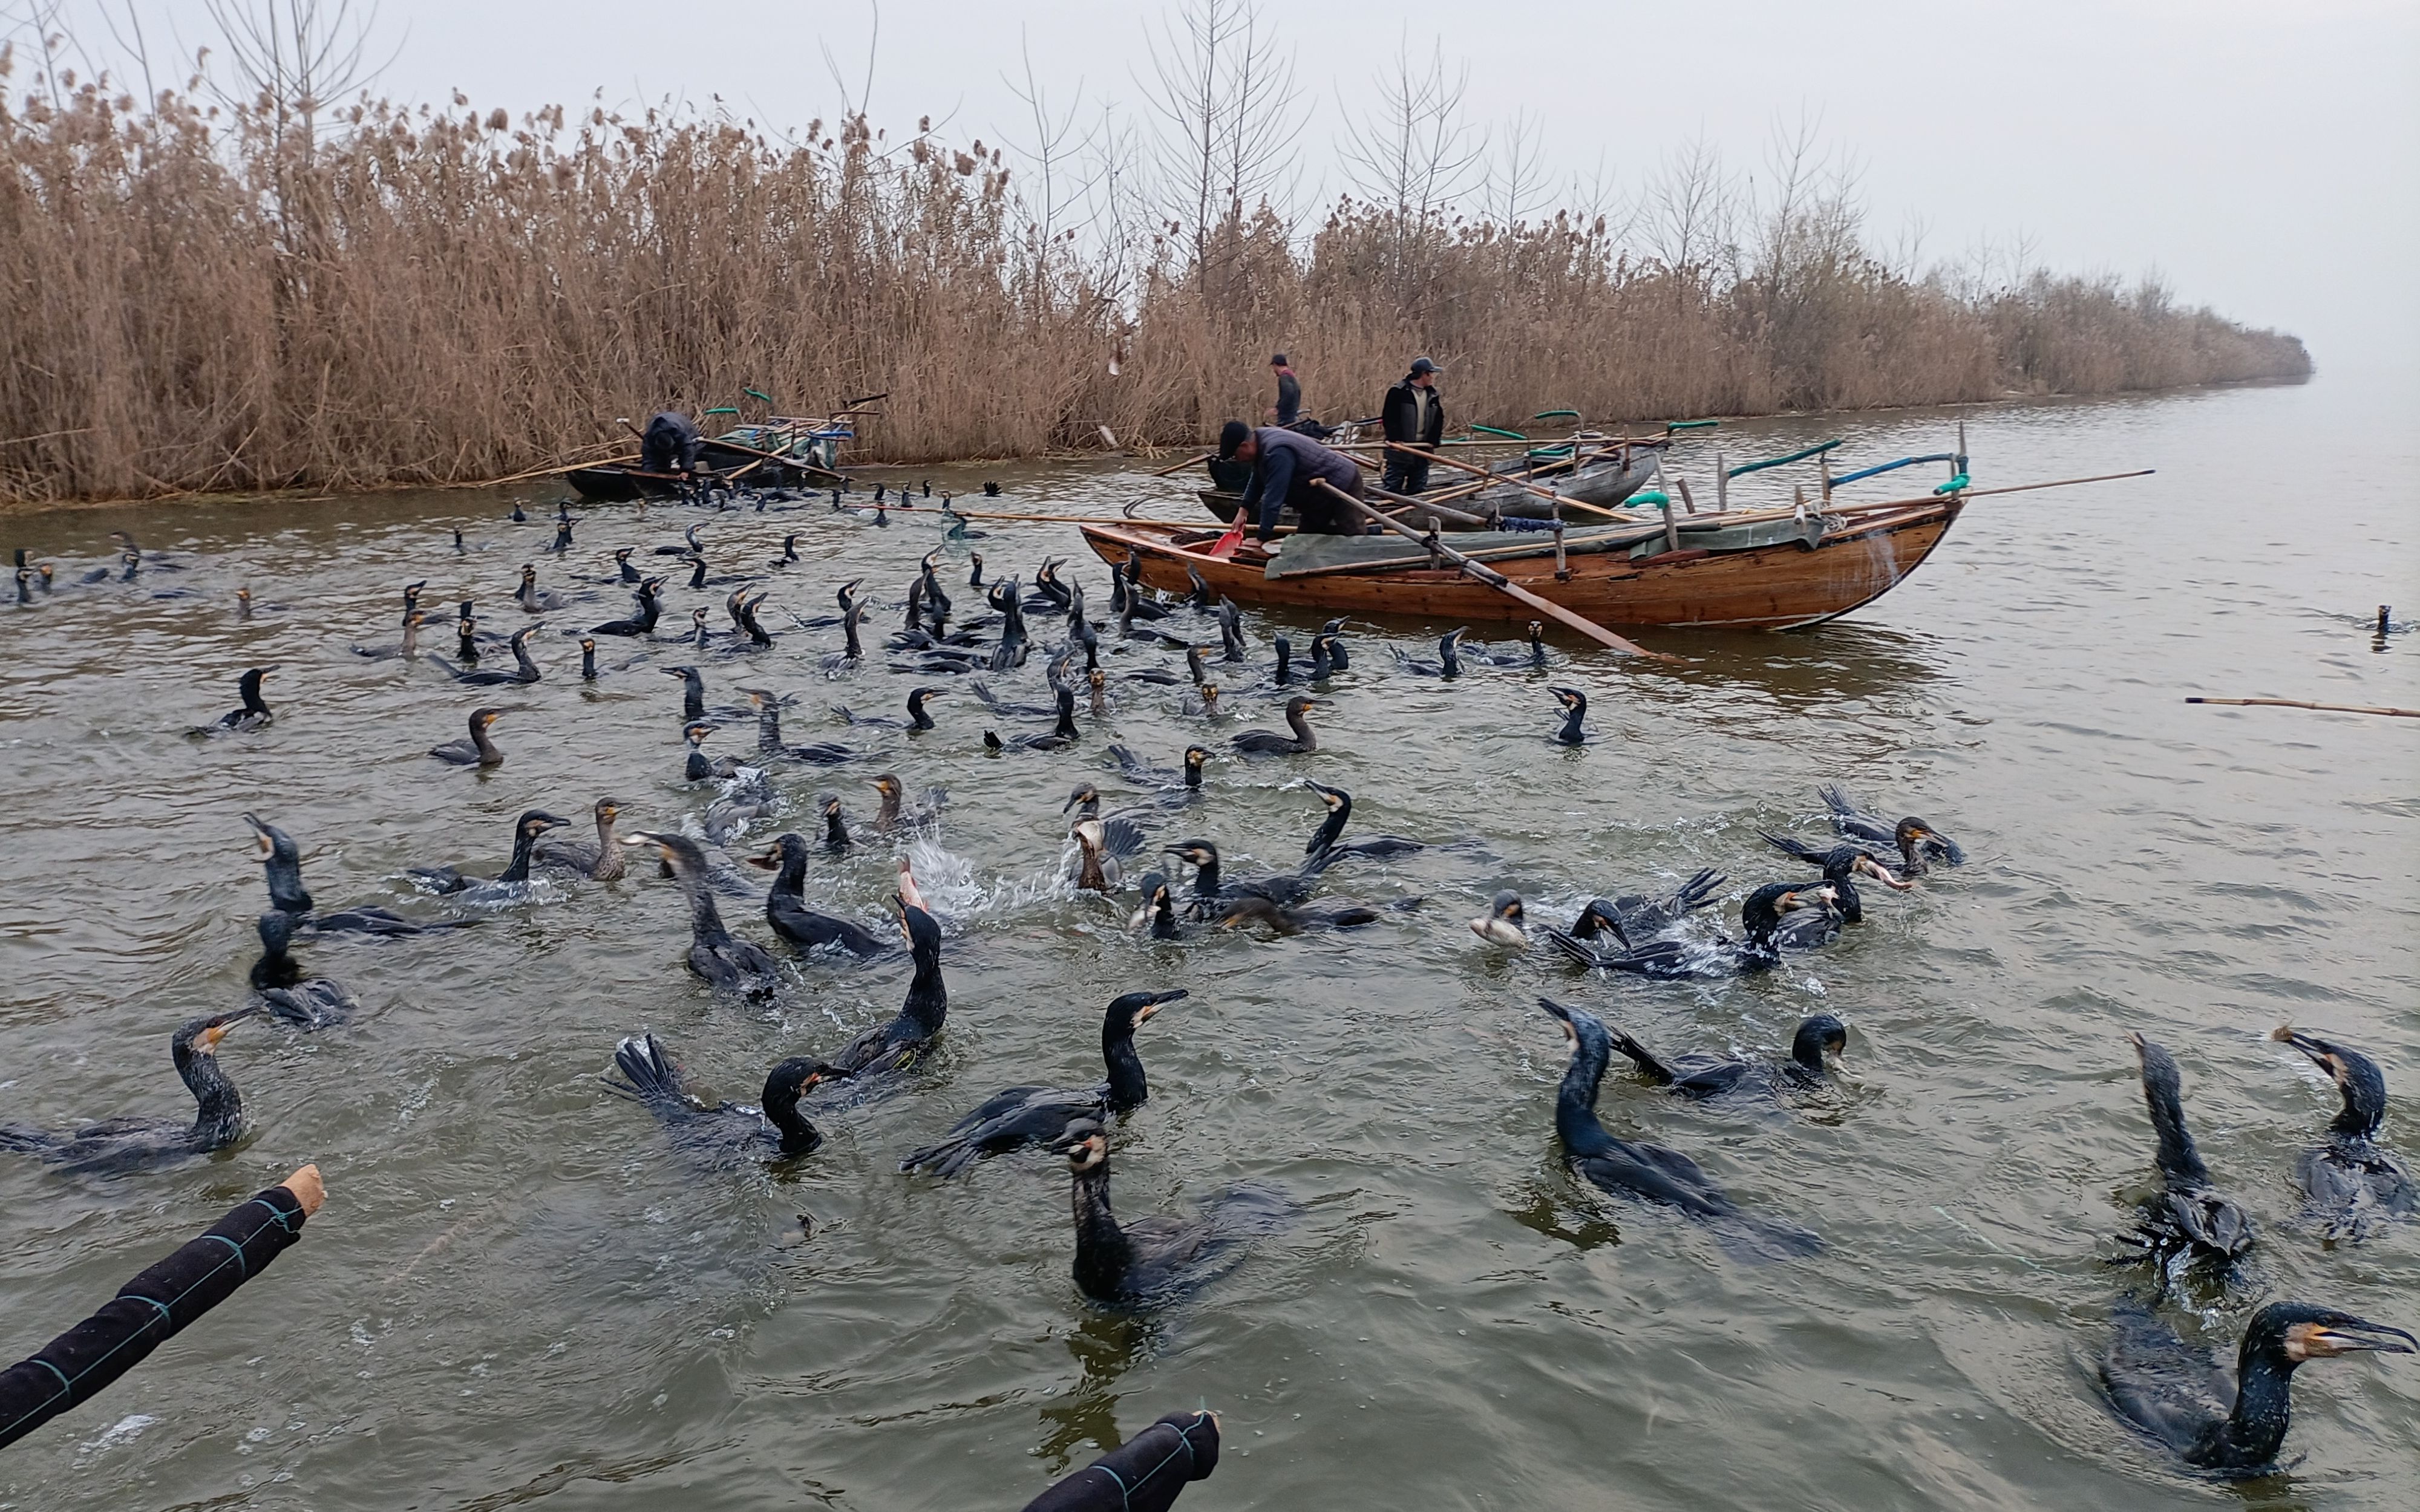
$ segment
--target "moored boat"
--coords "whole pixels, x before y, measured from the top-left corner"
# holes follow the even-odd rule
[[[888,395],[878,394],[852,401],[847,409],[830,418],[773,417],[760,424],[738,425],[699,442],[700,471],[728,481],[770,487],[816,487],[840,480],[838,455],[841,442],[855,439],[854,418],[868,412],[862,408]],[[677,474],[644,471],[634,461],[614,461],[566,470],[566,481],[585,499],[614,503],[675,494],[695,483]],[[737,415],[730,406],[708,409],[704,418]]]

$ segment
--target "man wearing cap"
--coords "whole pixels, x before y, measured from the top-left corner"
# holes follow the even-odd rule
[[[1435,389],[1435,377],[1441,369],[1424,355],[1414,359],[1406,378],[1387,392],[1382,409],[1383,431],[1388,441],[1406,443],[1428,451],[1439,444],[1444,427],[1442,403]],[[1430,459],[1390,447],[1387,450],[1383,486],[1394,492],[1416,496],[1425,489],[1431,467]]]
[[[1280,352],[1272,357],[1270,365],[1276,377],[1278,389],[1276,404],[1271,412],[1277,427],[1292,429],[1297,426],[1301,410],[1301,393],[1299,381],[1291,367],[1286,354]]]
[[[1365,530],[1359,513],[1314,484],[1320,481],[1358,500],[1362,490],[1361,471],[1352,459],[1295,431],[1275,427],[1250,428],[1238,419],[1225,422],[1219,440],[1219,458],[1249,465],[1252,471],[1237,517],[1239,522],[1257,515],[1257,539],[1264,544],[1272,538],[1282,508],[1294,507],[1300,531],[1310,533],[1359,534]]]

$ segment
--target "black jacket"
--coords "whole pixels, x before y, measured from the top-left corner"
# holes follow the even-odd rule
[[[1278,374],[1278,394],[1276,406],[1275,424],[1281,427],[1293,427],[1301,416],[1301,392],[1298,380],[1290,370]]]
[[[1385,438],[1389,440],[1435,446],[1441,441],[1445,422],[1441,397],[1433,387],[1429,392],[1430,405],[1426,426],[1419,425],[1419,393],[1408,377],[1387,391],[1383,406],[1382,416]]]
[[[1168,1413],[1123,1445],[1060,1482],[1028,1504],[1023,1512],[1166,1512],[1188,1482],[1209,1477],[1218,1458],[1218,1427],[1207,1412]]]

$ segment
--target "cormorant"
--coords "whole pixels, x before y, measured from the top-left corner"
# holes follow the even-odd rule
[[[1706,1226],[1726,1252],[1740,1261],[1756,1262],[1818,1254],[1823,1245],[1819,1236],[1801,1227],[1747,1213],[1730,1198],[1693,1160],[1667,1147],[1618,1139],[1606,1131],[1594,1112],[1598,1090],[1612,1048],[1606,1028],[1590,1013],[1541,997],[1540,1005],[1559,1023],[1571,1048],[1571,1058],[1558,1089],[1556,1129],[1573,1171],[1606,1194],[1670,1205]]]
[[[512,595],[527,612],[534,614],[548,612],[566,607],[565,600],[558,595],[540,590],[537,586],[537,572],[534,564],[526,563],[520,572],[520,585]]]
[[[1543,622],[1532,620],[1527,625],[1528,644],[1519,652],[1500,652],[1485,645],[1463,647],[1463,655],[1473,660],[1497,667],[1525,667],[1533,670],[1544,670],[1548,664],[1547,651],[1543,640]]]
[[[1384,835],[1366,838],[1341,844],[1339,840],[1350,817],[1353,801],[1349,792],[1307,779],[1305,785],[1323,801],[1327,810],[1325,820],[1305,844],[1306,856],[1335,856],[1389,858],[1423,850],[1426,843],[1399,836]]]
[[[682,678],[684,685],[682,718],[686,721],[693,722],[705,719],[706,715],[704,700],[704,686],[702,676],[695,666],[684,664],[657,669],[662,673]]]
[[[242,706],[218,718],[209,726],[198,728],[194,733],[204,734],[218,731],[251,732],[266,728],[273,722],[274,715],[262,698],[261,684],[266,675],[276,668],[272,665],[249,669],[238,680]]]
[[[1524,901],[1516,889],[1500,889],[1494,895],[1487,913],[1467,922],[1471,931],[1483,941],[1514,949],[1526,949],[1529,942]]]
[[[706,758],[702,749],[703,739],[716,728],[703,721],[693,721],[684,726],[683,736],[689,747],[685,764],[685,779],[691,781],[732,777],[744,768],[744,764],[732,756]]]
[[[513,671],[458,671],[434,656],[424,657],[429,664],[446,672],[458,683],[474,687],[522,686],[533,685],[540,680],[540,670],[528,651],[528,640],[541,629],[543,625],[531,625],[519,630],[509,639],[507,645],[516,661],[516,668]]]
[[[2163,1268],[2176,1258],[2230,1260],[2248,1250],[2256,1238],[2253,1220],[2240,1206],[2216,1192],[2187,1129],[2180,1098],[2181,1073],[2165,1048],[2135,1032],[2128,1035],[2137,1051],[2145,1097],[2157,1139],[2156,1164],[2164,1183],[2161,1192],[2142,1206],[2137,1228],[2120,1240]]]
[[[1558,743],[1574,747],[1586,745],[1588,737],[1584,726],[1588,704],[1586,694],[1577,688],[1565,687],[1551,690],[1565,711],[1565,717],[1552,738]]]
[[[1643,976],[1672,979],[1714,979],[1759,972],[1779,964],[1781,957],[1776,935],[1786,916],[1808,910],[1831,910],[1834,891],[1828,885],[1776,883],[1757,888],[1743,903],[1742,919],[1746,937],[1742,943],[1721,938],[1706,943],[1667,939],[1633,947],[1624,930],[1614,930],[1626,948],[1615,953],[1597,949],[1573,933],[1549,929],[1546,938],[1569,958],[1585,966]],[[1590,905],[1581,917],[1611,924]]]
[[[1760,1072],[1776,1072],[1784,1079],[1801,1085],[1819,1083],[1828,1076],[1827,1056],[1844,1052],[1847,1036],[1844,1023],[1826,1012],[1803,1018],[1794,1032],[1790,1057],[1777,1068],[1767,1068],[1736,1058],[1702,1054],[1660,1057],[1623,1030],[1607,1026],[1612,1047],[1631,1059],[1644,1078],[1684,1097],[1702,1098],[1728,1092],[1751,1080],[1771,1085]]]
[[[58,1133],[17,1124],[0,1124],[0,1149],[54,1161],[73,1170],[91,1172],[125,1171],[214,1151],[236,1142],[244,1131],[240,1093],[218,1063],[216,1050],[232,1025],[261,1011],[257,1007],[192,1020],[176,1030],[171,1040],[172,1058],[180,1078],[197,1102],[197,1116],[190,1125],[169,1120],[132,1117],[99,1120]]]
[[[845,705],[830,705],[831,713],[848,725],[919,733],[938,728],[924,706],[930,697],[942,695],[946,690],[921,686],[910,690],[907,698],[908,717],[904,719],[881,716],[857,716]]]
[[[623,807],[618,800],[602,797],[594,804],[596,837],[595,843],[549,838],[540,841],[534,855],[537,865],[566,871],[601,882],[617,881],[627,873],[626,852],[613,831]]]
[[[714,903],[706,856],[693,841],[675,833],[639,831],[624,840],[626,845],[651,845],[670,870],[687,903],[693,939],[686,959],[691,970],[717,988],[756,995],[771,993],[781,982],[780,970],[774,959],[758,946],[732,935],[721,921]]]
[[[527,883],[537,841],[547,831],[566,825],[570,822],[541,810],[523,810],[515,823],[512,856],[507,868],[492,880],[463,873],[454,867],[409,868],[407,873],[416,884],[441,895],[464,895],[489,899],[510,895],[510,890]]]
[[[1467,633],[1467,626],[1450,631],[1438,643],[1439,656],[1436,660],[1415,659],[1397,646],[1390,646],[1402,670],[1414,675],[1451,679],[1459,677],[1463,671],[1458,653],[1459,642]]]
[[[1839,787],[1828,785],[1818,789],[1818,795],[1825,804],[1837,832],[1854,841],[1905,878],[1926,874],[1934,859],[1954,867],[1964,863],[1964,852],[1920,817],[1909,816],[1893,823],[1858,810]],[[1766,840],[1785,852],[1819,863],[1831,848],[1814,846],[1796,838],[1767,834]]]
[[[501,765],[504,759],[504,754],[489,737],[488,730],[504,710],[498,707],[484,707],[473,710],[468,717],[469,739],[462,741],[446,743],[431,748],[429,754],[448,764],[489,767]]]
[[[359,1011],[359,1002],[343,984],[325,978],[303,978],[301,967],[288,953],[294,929],[294,917],[274,909],[260,915],[256,924],[264,951],[250,970],[249,980],[263,1006],[272,1016],[308,1030],[340,1026]]]
[[[640,1101],[680,1139],[721,1153],[779,1158],[809,1154],[822,1143],[822,1134],[799,1112],[799,1100],[816,1086],[840,1074],[833,1068],[809,1057],[788,1057],[768,1072],[761,1095],[761,1109],[729,1102],[707,1105],[687,1091],[679,1067],[653,1033],[620,1041],[614,1061],[625,1081],[617,1083],[608,1078],[605,1085]]]
[[[1139,885],[1143,903],[1129,921],[1133,928],[1147,929],[1152,939],[1175,940],[1182,937],[1173,903],[1172,888],[1166,873],[1155,871],[1144,874]]]
[[[835,945],[862,959],[885,953],[892,947],[870,931],[850,920],[817,912],[805,905],[803,883],[809,856],[808,841],[794,832],[778,836],[765,854],[747,857],[751,865],[777,872],[766,899],[766,916],[774,932],[803,950]]]
[[[910,1067],[945,1025],[947,1011],[947,993],[940,967],[941,934],[938,922],[923,907],[897,894],[892,899],[915,965],[902,1011],[890,1021],[861,1032],[830,1057],[833,1065],[852,1077],[884,1073]]]
[[[1167,1004],[1186,999],[1189,992],[1181,989],[1160,992],[1133,992],[1117,996],[1104,1011],[1100,1041],[1108,1080],[1084,1088],[1016,1086],[992,1096],[955,1123],[944,1140],[907,1155],[899,1163],[900,1171],[922,1171],[946,1179],[956,1176],[977,1161],[1063,1138],[1071,1122],[1085,1119],[1104,1125],[1147,1102],[1148,1087],[1142,1063],[1134,1046],[1134,1030]]]
[[[1326,863],[1324,857],[1312,856],[1298,871],[1237,879],[1223,876],[1218,848],[1207,839],[1194,839],[1168,847],[1165,853],[1195,868],[1192,891],[1186,911],[1192,918],[1206,919],[1218,916],[1222,903],[1244,896],[1261,897],[1281,907],[1294,905],[1308,896]]]
[[[1203,747],[1190,744],[1183,753],[1181,767],[1173,769],[1154,767],[1141,761],[1129,748],[1114,744],[1107,748],[1123,777],[1133,782],[1160,789],[1156,801],[1163,807],[1180,807],[1199,800],[1202,795],[1202,779],[1208,753]]]
[[[1862,923],[1862,901],[1854,882],[1857,874],[1871,876],[1894,890],[1907,890],[1914,886],[1901,880],[1856,844],[1845,842],[1835,846],[1820,862],[1823,879],[1834,894],[1834,905],[1828,910],[1802,910],[1784,918],[1775,934],[1775,944],[1786,950],[1818,949],[1836,939],[1844,926]]]
[[[2291,1373],[2302,1364],[2357,1351],[2415,1353],[2412,1334],[2310,1304],[2282,1302],[2266,1304],[2254,1315],[2239,1348],[2237,1377],[2230,1382],[2206,1352],[2196,1351],[2138,1303],[2127,1302],[2113,1316],[2115,1337],[2101,1368],[2102,1381],[2118,1414],[2195,1467],[2235,1480],[2271,1473],[2289,1426]]]
[[[1293,935],[1307,932],[1360,927],[1376,921],[1381,916],[1377,909],[1357,903],[1336,903],[1319,907],[1283,905],[1257,894],[1244,894],[1221,900],[1213,912],[1213,921],[1222,928],[1240,929],[1253,925],[1264,926],[1278,935]]]
[[[872,783],[880,797],[876,822],[878,828],[889,830],[903,826],[921,827],[937,822],[947,798],[947,790],[936,786],[925,789],[921,806],[911,809],[905,807],[905,786],[894,773],[883,773],[873,779]]]
[[[1003,740],[996,732],[986,729],[983,737],[986,749],[995,752],[1013,748],[1048,751],[1075,744],[1081,737],[1074,713],[1075,698],[1072,688],[1062,687],[1057,695],[1057,721],[1052,732]]]
[[[314,900],[301,881],[299,846],[287,833],[246,811],[241,817],[253,831],[261,860],[272,906],[319,933],[355,933],[384,936],[410,935],[439,930],[469,927],[478,921],[473,919],[416,923],[380,907],[365,907],[322,914],[315,912]]]
[[[1069,1158],[1076,1238],[1073,1275],[1079,1289],[1093,1301],[1115,1307],[1144,1307],[1167,1304],[1213,1280],[1240,1261],[1248,1241],[1280,1230],[1295,1218],[1299,1206],[1278,1187],[1257,1182],[1235,1184],[1202,1201],[1199,1217],[1150,1216],[1121,1226],[1111,1209],[1106,1136],[1099,1122],[1084,1119],[1065,1127],[1060,1147]]]
[[[755,709],[759,722],[758,747],[760,755],[783,757],[814,764],[837,764],[857,759],[861,753],[851,748],[828,742],[793,747],[783,744],[780,728],[781,697],[769,690],[759,688],[742,688]]]
[[[2270,1038],[2295,1047],[2329,1074],[2341,1093],[2342,1108],[2328,1128],[2328,1143],[2299,1156],[2295,1174],[2308,1199],[2302,1218],[2332,1240],[2362,1241],[2378,1221],[2406,1216],[2415,1209],[2415,1188],[2407,1171],[2375,1138],[2388,1110],[2384,1075],[2371,1057],[2344,1044],[2282,1026]]]
[[[1305,716],[1318,702],[1310,696],[1297,695],[1289,699],[1285,706],[1285,718],[1292,732],[1291,737],[1257,728],[1233,736],[1231,744],[1235,750],[1245,755],[1279,755],[1308,754],[1317,751],[1316,737]]]
[[[636,613],[631,617],[591,626],[587,633],[595,636],[643,637],[652,634],[660,617],[659,591],[664,579],[657,576],[642,579],[635,591]]]

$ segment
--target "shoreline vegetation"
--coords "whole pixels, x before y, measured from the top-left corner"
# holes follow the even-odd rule
[[[1333,421],[1370,413],[1415,351],[1444,363],[1453,418],[1524,428],[1538,410],[1577,409],[1590,424],[2131,393],[2309,374],[2302,342],[2181,303],[2159,280],[2054,274],[2020,255],[1928,270],[1872,248],[1851,171],[1817,162],[1808,132],[1781,142],[1758,192],[1702,147],[1669,155],[1629,200],[1553,208],[1512,154],[1453,160],[1459,96],[1438,65],[1379,82],[1356,185],[1311,217],[1284,208],[1293,139],[1250,137],[1280,76],[1264,33],[1222,37],[1191,24],[1234,8],[1200,0],[1168,37],[1213,82],[1157,146],[1110,115],[1083,133],[1033,88],[1033,147],[944,143],[927,121],[895,138],[860,113],[790,139],[720,115],[411,105],[365,98],[329,107],[307,76],[220,91],[202,74],[144,100],[112,81],[0,53],[0,500],[18,503],[490,481],[628,449],[617,418],[732,403],[755,387],[788,413],[828,413],[852,395],[890,392],[850,458],[905,463],[1198,445],[1227,417],[1265,414],[1271,351],[1292,355],[1312,412]]]

